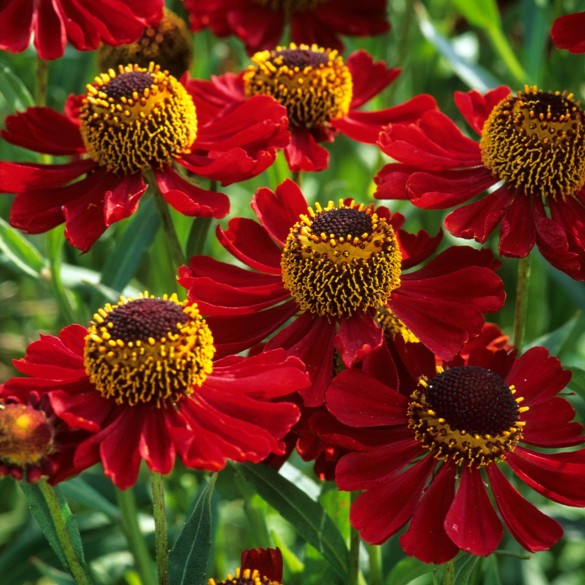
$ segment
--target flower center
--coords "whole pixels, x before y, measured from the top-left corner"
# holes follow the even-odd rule
[[[401,252],[392,226],[370,208],[352,203],[347,205],[340,201],[337,209],[331,201],[325,209],[316,203],[316,212],[310,207],[308,216],[301,215],[300,220],[290,230],[281,259],[282,276],[284,285],[298,302],[301,309],[320,316],[339,317],[349,317],[357,312],[384,306],[390,293],[400,285]]]
[[[316,45],[296,45],[292,42],[289,48],[278,47],[274,50],[256,53],[252,58],[255,65],[250,66],[244,74],[245,91],[247,96],[264,94],[272,96],[287,109],[290,127],[309,128],[327,124],[332,120],[343,117],[348,113],[353,91],[352,75],[337,51],[321,48]]]
[[[212,360],[215,350],[211,333],[206,323],[201,317],[197,305],[179,301],[174,293],[171,297],[155,298],[148,296],[128,300],[124,298],[115,306],[109,305],[95,313],[88,330],[84,354],[85,367],[90,380],[103,397],[114,400],[118,404],[133,406],[140,403],[160,407],[177,402],[185,396],[193,393],[193,386],[201,386],[207,376],[212,370]]]
[[[431,380],[421,379],[418,387],[411,396],[408,412],[409,416],[409,427],[414,430],[416,439],[438,459],[446,461],[451,460],[457,464],[479,467],[504,459],[507,452],[513,451],[522,436],[522,429],[525,424],[518,417],[529,408],[518,406],[523,397],[514,398],[515,389],[506,385],[505,381],[497,374],[485,368],[474,366],[458,366],[440,373]]]
[[[480,145],[483,163],[498,179],[502,180],[513,189],[525,194],[545,197],[573,196],[585,184],[585,115],[578,102],[574,101],[572,94],[545,92],[526,86],[524,92],[519,92],[516,96],[510,95],[497,104],[484,124]]]
[[[184,21],[171,11],[165,8],[163,17],[158,25],[147,27],[140,39],[133,43],[115,46],[102,44],[97,52],[100,71],[106,71],[110,69],[118,70],[120,65],[124,66],[130,62],[146,68],[152,60],[162,68],[178,79],[190,66],[192,54],[191,39],[188,29]]]
[[[197,131],[197,119],[193,101],[182,85],[166,72],[161,71],[159,66],[151,63],[147,69],[134,65],[120,66],[118,74],[112,69],[95,78],[95,83],[90,85],[80,112],[81,122],[81,134],[88,153],[99,165],[104,166],[111,172],[121,174],[131,174],[150,167],[160,168],[175,158],[188,153]]]
[[[267,577],[263,576],[255,569],[254,570],[246,569],[242,570],[238,568],[236,571],[235,577],[229,574],[226,580],[218,582],[211,578],[210,578],[207,585],[281,585],[279,582],[272,580]]]
[[[28,405],[16,404],[0,405],[0,461],[12,465],[22,467],[39,463],[43,458],[51,453],[53,446],[54,433],[45,413]]]
[[[320,5],[325,3],[330,0],[252,0],[257,4],[264,6],[276,11],[281,11],[290,14],[296,12],[313,10]]]

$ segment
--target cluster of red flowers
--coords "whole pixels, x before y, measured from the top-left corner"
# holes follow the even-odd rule
[[[216,472],[232,461],[284,460],[295,446],[305,459],[314,459],[319,476],[334,479],[341,490],[362,491],[351,508],[351,522],[366,541],[379,545],[407,525],[399,540],[406,553],[427,562],[444,563],[463,550],[479,555],[491,555],[503,537],[503,524],[527,551],[549,549],[562,535],[561,525],[540,511],[512,485],[522,483],[550,499],[570,506],[585,506],[585,439],[569,402],[560,395],[571,375],[541,346],[519,355],[498,328],[484,323],[484,314],[500,311],[506,300],[497,257],[489,250],[458,244],[440,248],[444,232],[410,231],[405,216],[358,197],[308,203],[298,184],[289,179],[274,188],[260,187],[250,202],[257,220],[235,216],[215,232],[220,243],[239,265],[197,254],[177,270],[185,296],[121,298],[96,311],[89,325],[70,324],[56,336],[42,335],[14,365],[24,376],[11,378],[0,387],[0,473],[57,483],[99,462],[119,489],[133,486],[142,460],[155,472],[169,474],[177,457],[187,466]],[[147,187],[184,216],[223,218],[229,214],[230,198],[214,189],[258,176],[274,162],[280,149],[294,175],[327,169],[330,153],[322,145],[341,133],[355,141],[376,146],[393,159],[375,175],[376,198],[407,200],[424,209],[454,209],[443,222],[451,234],[484,244],[499,225],[499,255],[524,258],[535,245],[552,265],[577,280],[585,280],[585,113],[571,94],[527,87],[515,94],[507,87],[455,94],[456,105],[480,141],[471,140],[425,94],[381,110],[361,110],[400,74],[360,49],[344,59],[340,35],[367,35],[387,32],[386,1],[283,0],[185,0],[193,31],[208,26],[217,36],[237,35],[253,55],[249,67],[206,80],[174,77],[157,65],[124,64],[97,75],[83,95],[69,97],[62,112],[35,106],[7,118],[1,136],[12,145],[67,159],[58,163],[0,162],[0,192],[13,194],[10,225],[32,235],[63,225],[70,245],[87,252],[110,225],[134,215]],[[23,51],[33,36],[40,58],[60,58],[67,41],[80,50],[131,42],[162,19],[162,1],[0,2],[0,49]],[[576,52],[585,50],[580,14],[560,19],[552,30],[556,45]],[[241,568],[242,582],[274,583],[283,579],[281,571]],[[290,26],[292,43],[278,46],[284,25]]]

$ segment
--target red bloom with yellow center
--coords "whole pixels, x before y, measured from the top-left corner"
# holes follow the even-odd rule
[[[322,404],[334,367],[336,349],[345,367],[351,367],[383,344],[384,329],[377,320],[381,311],[394,314],[427,346],[445,358],[453,357],[469,337],[482,331],[483,313],[499,310],[504,302],[503,284],[493,270],[494,262],[490,252],[463,247],[449,248],[417,271],[404,271],[416,266],[436,251],[442,234],[432,238],[425,232],[410,234],[401,229],[404,218],[381,207],[366,206],[349,201],[310,208],[295,182],[287,180],[273,192],[266,188],[259,189],[253,198],[252,206],[260,223],[244,218],[232,218],[226,231],[218,227],[217,236],[224,247],[252,271],[202,256],[192,257],[189,267],[179,268],[179,281],[189,292],[190,299],[197,302],[213,326],[218,348],[221,353],[239,352],[262,341],[293,317],[292,322],[266,343],[268,348],[283,347],[306,362],[314,382],[313,389],[303,395],[307,407]]]
[[[157,23],[162,17],[164,2],[160,0],[24,0],[0,0],[0,49],[16,52],[23,52],[29,45],[32,36],[40,58],[50,60],[57,59],[63,56],[68,41],[77,49],[88,51],[96,50],[101,42],[114,45],[135,41],[149,24]]]
[[[178,301],[176,296],[157,298],[147,296],[124,300],[99,310],[88,328],[75,324],[64,328],[58,337],[44,336],[29,346],[26,356],[14,364],[29,379],[14,379],[13,385],[35,386],[47,396],[56,415],[72,427],[86,430],[90,435],[77,446],[73,463],[78,472],[101,460],[106,474],[123,490],[136,482],[141,459],[154,471],[165,474],[171,471],[177,454],[187,466],[214,471],[222,469],[228,460],[259,462],[272,453],[281,453],[285,449],[281,439],[298,419],[298,408],[291,403],[271,401],[303,389],[309,383],[301,361],[286,356],[284,351],[263,352],[249,359],[233,356],[214,361],[215,347],[210,329],[194,303]]]
[[[11,476],[18,480],[22,479],[33,483],[45,477],[51,484],[55,484],[75,474],[76,470],[73,464],[73,455],[78,444],[88,436],[87,432],[72,428],[56,416],[48,398],[41,390],[23,380],[13,379],[0,386],[0,476]]]
[[[579,12],[559,17],[555,20],[551,29],[551,35],[554,45],[560,49],[566,49],[573,53],[581,53],[585,52],[585,12]]]
[[[476,91],[455,94],[455,101],[464,118],[480,136],[479,143],[467,138],[446,115],[437,111],[424,112],[417,125],[404,126],[394,125],[381,134],[379,144],[384,152],[399,162],[386,165],[377,176],[378,189],[376,196],[381,199],[410,199],[415,206],[427,209],[443,209],[459,206],[445,218],[445,227],[456,236],[485,242],[490,234],[500,225],[499,251],[502,256],[525,257],[535,245],[551,264],[576,279],[585,281],[585,113],[570,93],[540,91],[534,87],[525,87],[524,91],[513,95],[507,87],[500,87],[482,95]]]
[[[8,142],[37,152],[75,157],[72,162],[61,164],[28,164],[0,162],[0,192],[15,193],[10,219],[12,225],[29,233],[43,233],[64,222],[66,235],[71,244],[84,251],[88,250],[109,225],[133,215],[147,187],[142,173],[147,172],[155,182],[163,198],[174,208],[185,215],[199,217],[224,217],[230,208],[227,195],[202,189],[181,176],[174,168],[179,165],[200,176],[226,184],[247,179],[263,171],[275,160],[276,148],[285,146],[288,141],[286,113],[283,107],[267,96],[260,96],[239,105],[220,118],[208,114],[175,78],[152,64],[147,69],[131,64],[102,74],[88,88],[86,95],[69,101],[66,116],[46,107],[29,108],[25,112],[8,117],[2,135]]]
[[[387,0],[366,0],[358,4],[350,0],[208,0],[204,2],[197,0],[185,0],[185,6],[188,11],[192,30],[197,31],[204,28],[210,28],[215,35],[221,37],[235,35],[243,41],[249,54],[262,50],[271,50],[281,41],[285,26],[290,23],[291,40],[296,43],[317,44],[340,50],[344,49],[339,35],[358,36],[367,36],[381,34],[389,30],[389,24],[386,16]]]
[[[253,65],[239,74],[230,73],[215,77],[210,81],[193,80],[186,87],[204,104],[208,115],[222,115],[241,102],[263,95],[271,96],[287,109],[291,140],[284,152],[292,171],[319,171],[328,167],[329,152],[317,143],[333,141],[335,134],[340,132],[359,142],[375,143],[382,127],[390,123],[399,124],[415,122],[424,111],[436,108],[435,100],[428,95],[418,96],[403,104],[378,111],[359,111],[362,106],[385,89],[400,73],[400,69],[390,69],[382,62],[375,63],[367,52],[361,50],[350,55],[346,63],[336,50],[322,48],[316,45],[292,45],[259,52],[252,57]]]
[[[365,433],[387,430],[388,438],[385,443],[343,455],[336,468],[336,482],[342,490],[364,490],[352,505],[350,520],[367,542],[380,544],[409,523],[408,528],[399,539],[407,554],[426,562],[442,563],[451,559],[461,550],[484,556],[494,553],[503,536],[502,520],[519,544],[531,552],[549,549],[562,537],[562,526],[538,510],[513,484],[523,483],[549,499],[570,506],[585,507],[585,449],[558,451],[585,442],[581,425],[572,421],[575,413],[568,401],[558,395],[570,379],[570,374],[542,347],[535,347],[516,360],[515,351],[472,349],[465,361],[459,358],[422,376],[409,398],[357,368],[343,371],[334,380],[327,394],[327,407],[342,423]]]
[[[241,567],[236,569],[235,575],[229,574],[226,580],[218,581],[212,578],[209,579],[208,585],[281,585],[283,570],[283,560],[281,551],[277,548],[257,548],[253,549],[244,550],[241,555]]]

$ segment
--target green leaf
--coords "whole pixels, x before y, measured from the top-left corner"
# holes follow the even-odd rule
[[[26,274],[35,278],[39,278],[43,269],[46,265],[46,261],[34,246],[19,232],[13,229],[7,222],[0,218],[0,250],[17,268]]]
[[[458,585],[470,585],[476,581],[474,581],[476,573],[475,572],[481,561],[481,557],[469,554],[463,553],[463,556],[458,557],[455,563],[455,582]]]
[[[215,473],[207,483],[200,493],[189,517],[169,555],[169,577],[171,585],[205,585],[207,581],[208,562],[212,543],[211,532],[211,501],[217,476]]]
[[[65,556],[42,486],[38,483],[30,483],[23,481],[20,485],[27,499],[31,512],[49,543],[57,555],[63,567],[69,569],[69,564]],[[80,561],[84,561],[84,555],[82,542],[76,519],[72,513],[59,486],[49,487],[47,483],[45,487],[52,491],[65,524],[65,529],[77,557]]]
[[[585,370],[574,366],[570,368],[572,375],[571,379],[567,387],[572,390],[578,394],[585,399]]]
[[[276,471],[268,466],[251,464],[237,465],[236,470],[248,481],[253,484],[260,496],[294,526],[298,534],[316,549],[324,557],[339,576],[346,581],[349,554],[344,540],[336,526],[320,504],[311,499],[295,485],[283,477]]]
[[[28,107],[34,105],[34,100],[25,85],[5,64],[0,63],[0,112],[5,115],[24,110]]]
[[[500,26],[501,22],[498,8],[496,0],[475,0],[471,2],[468,0],[452,0],[453,4],[459,13],[471,24],[480,28],[487,29],[493,26]]]
[[[435,566],[431,564],[427,564],[417,559],[411,557],[407,557],[396,563],[386,580],[386,585],[407,585],[416,579],[424,575],[431,573],[435,568]]]
[[[64,495],[68,500],[76,502],[85,506],[92,510],[99,511],[110,518],[119,520],[120,514],[118,507],[113,504],[80,477],[76,477],[60,484],[60,488]]]

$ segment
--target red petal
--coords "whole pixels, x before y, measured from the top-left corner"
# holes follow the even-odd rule
[[[0,49],[10,51],[16,53],[24,51],[29,45],[32,33],[33,15],[35,9],[34,0],[27,0],[19,2],[9,0],[2,3],[3,5],[0,9]]]
[[[415,510],[408,530],[400,538],[400,544],[406,553],[426,563],[442,564],[450,560],[459,552],[459,548],[449,539],[444,527],[445,518],[453,501],[455,481],[455,467],[450,465],[443,465],[429,484]]]
[[[577,12],[579,13],[570,14],[559,17],[554,22],[551,31],[551,37],[556,47],[560,49],[566,49],[573,53],[581,53],[585,52],[585,36],[583,31],[585,30],[585,12]]]
[[[382,345],[384,337],[384,331],[369,313],[357,313],[349,318],[341,319],[339,329],[334,340],[335,345],[346,367],[350,368],[376,350]]]
[[[58,187],[71,182],[95,167],[95,163],[91,158],[58,165],[43,165],[0,162],[0,192],[11,193],[19,193],[31,190],[36,190],[40,191],[44,189]]]
[[[143,416],[143,420],[142,431],[140,436],[139,447],[140,456],[145,460],[152,471],[162,474],[167,474],[171,472],[175,461],[175,449],[168,428],[168,423],[167,419],[170,414],[164,409],[145,410]]]
[[[329,152],[317,143],[311,133],[305,129],[295,128],[291,133],[291,139],[290,143],[285,149],[285,156],[291,171],[295,172],[302,171],[320,171],[327,168],[329,159]]]
[[[34,29],[35,33],[34,38],[34,43],[40,58],[47,60],[52,60],[57,59],[63,56],[67,39],[65,27],[65,16],[62,12],[62,7],[51,0],[39,0],[37,8],[36,19]]]
[[[540,511],[523,497],[517,490],[513,488],[496,465],[488,465],[487,471],[494,497],[502,518],[513,535],[524,548],[532,552],[550,549],[562,536],[563,530],[560,524]]]
[[[490,90],[483,95],[476,90],[472,90],[466,93],[460,92],[455,92],[454,101],[466,120],[477,133],[481,135],[484,124],[494,107],[511,93],[511,89],[505,86],[500,87]]]
[[[494,552],[503,537],[503,529],[500,521],[493,507],[483,482],[482,475],[479,470],[462,467],[462,476],[452,504],[445,519],[444,527],[451,540],[461,549],[476,555],[487,556]]]
[[[531,202],[531,198],[527,196],[516,196],[509,194],[510,202],[507,206],[501,222],[500,230],[499,251],[502,256],[523,258],[528,255],[534,245],[536,238],[536,232],[532,210]]]

